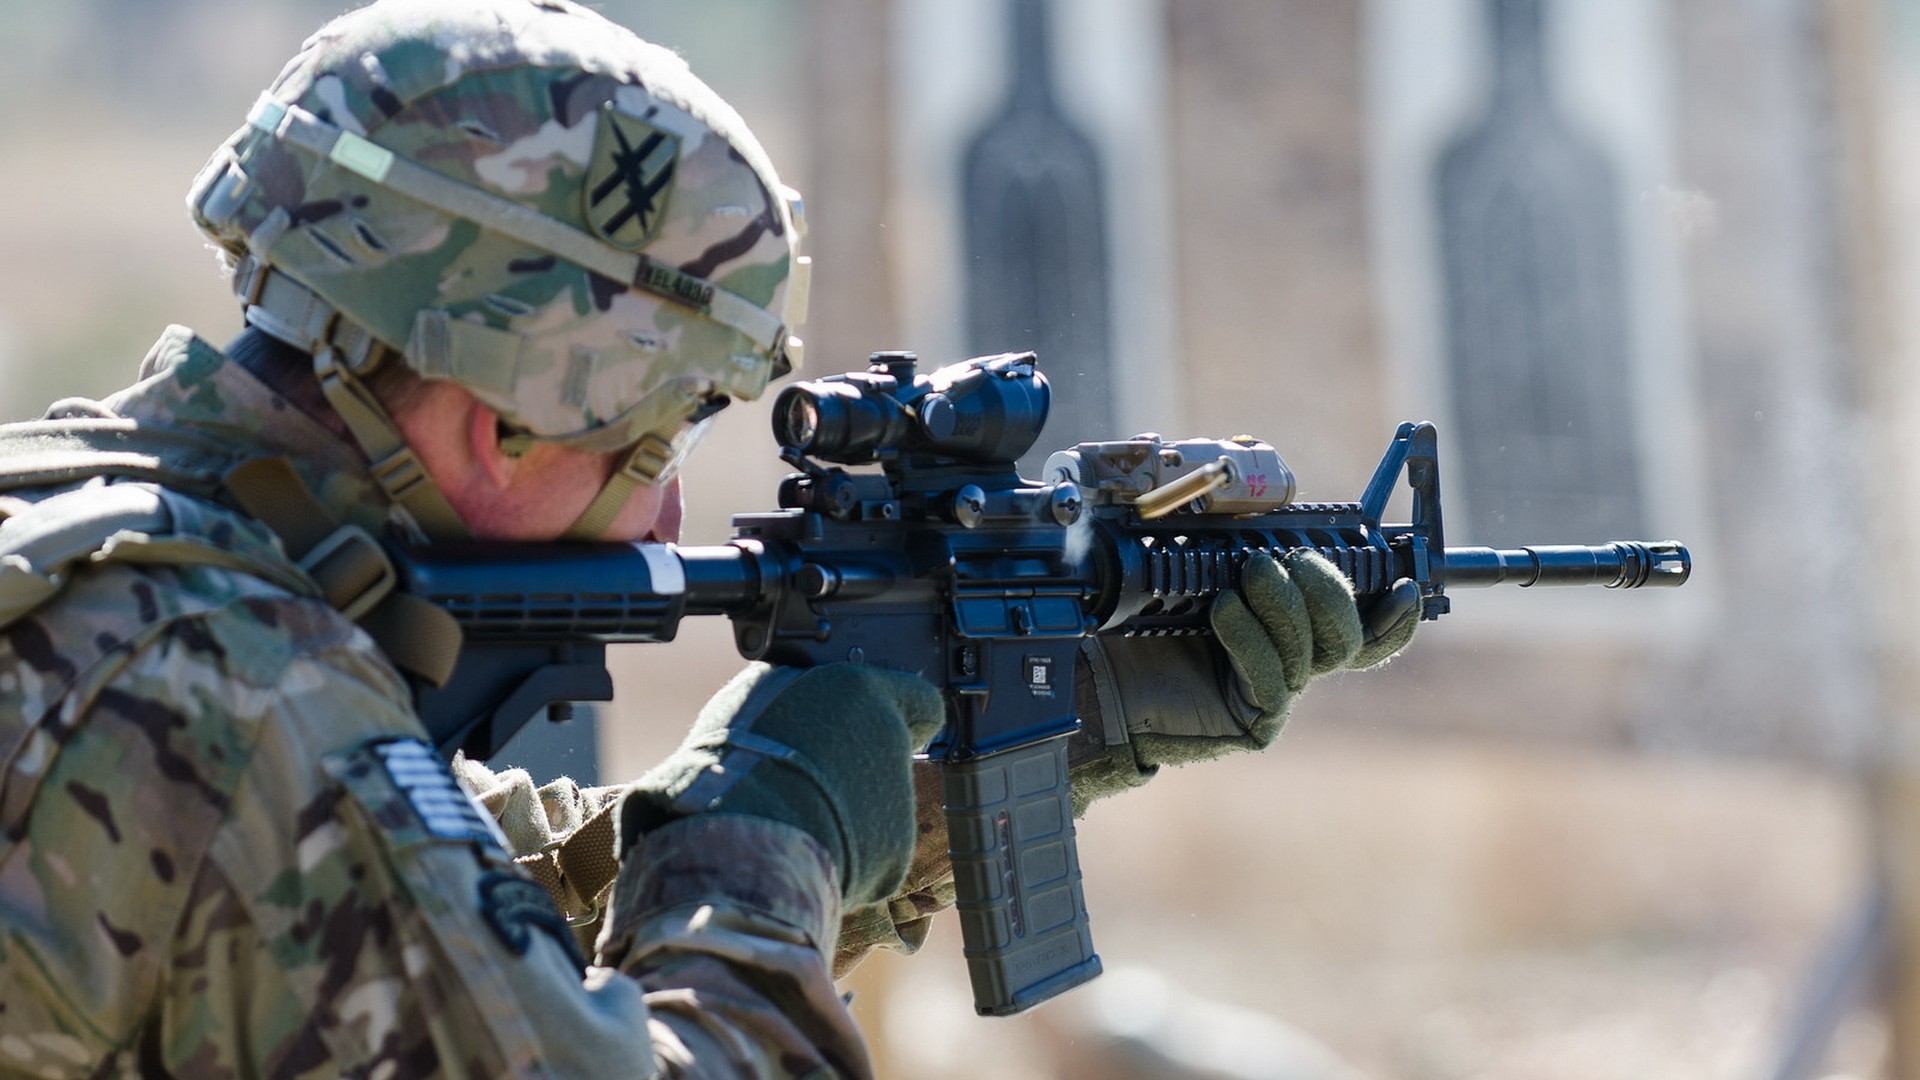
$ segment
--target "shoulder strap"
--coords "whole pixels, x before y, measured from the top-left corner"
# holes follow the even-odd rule
[[[222,566],[258,576],[297,595],[318,596],[314,583],[284,557],[267,534],[240,530],[221,545],[180,526],[175,513],[188,500],[210,499],[219,489],[222,477],[242,456],[239,452],[197,432],[146,425],[122,417],[74,417],[0,425],[0,626],[9,625],[62,590],[71,568],[94,560]],[[68,488],[43,497],[36,489]]]
[[[317,595],[313,583],[266,545],[222,547],[177,531],[167,492],[144,484],[89,483],[31,503],[8,499],[8,513],[0,525],[0,627],[5,627],[59,593],[75,565],[108,560],[151,563],[212,565],[249,573],[301,595]]]
[[[457,622],[437,605],[395,590],[396,571],[377,540],[360,528],[335,522],[284,458],[248,458],[192,433],[142,427],[123,420],[89,419],[0,426],[0,491],[73,484],[72,488],[38,500],[0,495],[0,627],[5,627],[48,601],[62,589],[73,567],[96,561],[217,566],[253,575],[297,595],[321,599],[363,626],[395,664],[439,687],[450,677],[463,640]],[[227,494],[280,541],[220,545],[179,526],[176,502],[209,498],[216,493]],[[105,483],[106,475],[145,483]]]
[[[221,477],[242,459],[244,455],[206,436],[175,428],[158,428],[119,418],[75,418],[21,422],[0,426],[0,490],[75,484],[99,476],[147,480],[167,488],[210,496],[218,490]]]
[[[253,458],[228,471],[223,478],[223,489],[247,512],[278,535],[289,553],[319,586],[327,602],[361,625],[395,664],[437,686],[443,686],[451,675],[464,640],[456,619],[435,604],[395,588],[398,579],[392,562],[378,542],[361,527],[339,523],[311,492],[285,458]]]

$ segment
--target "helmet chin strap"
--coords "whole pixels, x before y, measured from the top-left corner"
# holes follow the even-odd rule
[[[648,433],[627,453],[603,486],[561,538],[565,540],[585,541],[602,539],[637,487],[659,483],[675,456],[673,445],[656,435]]]
[[[330,345],[314,352],[315,373],[324,395],[368,456],[372,475],[392,501],[409,515],[420,533],[428,540],[442,542],[472,539],[468,527],[441,492],[376,397]]]
[[[383,363],[390,350],[316,294],[288,276],[249,256],[235,273],[236,291],[242,296],[248,324],[311,354],[322,394],[367,455],[371,473],[419,540],[457,541],[471,539],[469,529],[432,480],[383,405],[360,377]]]

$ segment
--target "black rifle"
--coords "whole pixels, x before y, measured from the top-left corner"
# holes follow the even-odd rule
[[[1031,353],[979,358],[920,375],[911,353],[876,354],[869,370],[791,385],[775,400],[774,429],[782,457],[798,471],[780,485],[777,512],[736,516],[732,541],[712,547],[659,544],[479,544],[401,552],[402,587],[451,611],[466,635],[457,671],[444,688],[418,687],[415,704],[440,748],[487,758],[543,706],[563,718],[567,702],[611,700],[606,643],[670,641],[686,615],[728,615],[742,656],[792,667],[857,661],[920,674],[944,691],[949,722],[927,753],[941,763],[959,914],[978,1012],[1014,1014],[1097,975],[1075,849],[1067,770],[1076,653],[1084,636],[1206,634],[1210,600],[1235,585],[1247,557],[1309,547],[1330,559],[1366,597],[1407,578],[1417,583],[1427,620],[1449,611],[1448,588],[1496,585],[1680,586],[1691,571],[1688,551],[1676,542],[1493,549],[1444,547],[1434,426],[1403,423],[1358,503],[1295,503],[1293,476],[1271,446],[1250,439],[1167,441],[1154,436],[1081,445],[1052,455],[1039,481],[1018,477],[1013,462],[1036,442],[1048,412],[1049,389]],[[1402,472],[1412,489],[1412,523],[1380,524]],[[878,464],[878,471],[852,472],[837,466]]]

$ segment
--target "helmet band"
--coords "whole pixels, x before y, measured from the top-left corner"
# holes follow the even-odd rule
[[[612,280],[668,300],[738,332],[768,354],[776,353],[787,337],[785,324],[769,311],[702,278],[634,253],[622,252],[551,217],[457,181],[399,156],[362,136],[349,132],[299,107],[263,94],[248,115],[249,125],[287,144],[312,152],[376,184],[456,218],[463,218]]]

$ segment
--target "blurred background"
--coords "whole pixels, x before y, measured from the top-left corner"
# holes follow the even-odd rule
[[[849,982],[885,1077],[1527,1078],[1920,1077],[1920,740],[1920,570],[1906,560],[1920,529],[1911,469],[1920,414],[1920,0],[610,0],[593,7],[684,54],[746,117],[808,203],[815,276],[806,365],[816,375],[857,367],[873,349],[911,348],[930,361],[1036,346],[1064,404],[1046,445],[1153,430],[1177,436],[1255,433],[1282,450],[1311,500],[1355,499],[1401,419],[1439,424],[1450,542],[1499,545],[1677,537],[1693,548],[1695,578],[1676,593],[1468,592],[1390,668],[1315,685],[1270,753],[1173,773],[1093,811],[1080,827],[1088,906],[1108,975],[1026,1017],[975,1019],[950,919],[916,958],[875,958]],[[32,418],[53,398],[118,388],[168,321],[226,340],[238,316],[181,203],[190,178],[299,43],[341,0],[71,0],[0,8],[0,419]],[[620,695],[574,768],[632,777],[672,747],[702,699],[738,666],[725,624],[685,627],[681,643],[613,650]],[[779,475],[762,405],[731,408],[689,470],[689,543],[719,543],[732,513],[770,508]]]

